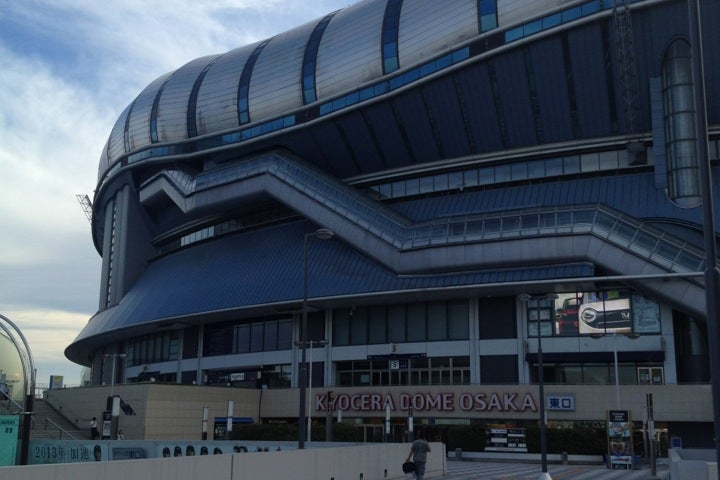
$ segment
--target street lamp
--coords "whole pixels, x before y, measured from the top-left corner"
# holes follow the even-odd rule
[[[712,399],[713,397],[713,415],[716,463],[720,465],[720,349],[720,269],[717,262],[717,246],[715,236],[713,205],[712,172],[708,154],[707,137],[707,111],[704,73],[700,5],[699,0],[688,0],[689,29],[692,52],[693,87],[695,111],[695,122],[697,145],[697,155],[699,170],[699,180],[702,199],[703,235],[705,250],[705,297]]]
[[[328,340],[322,340],[316,341],[310,340],[304,343],[308,345],[310,350],[308,362],[309,366],[309,373],[307,394],[306,423],[306,435],[308,444],[311,440],[311,425],[312,415],[311,411],[312,399],[312,392],[313,358],[312,360],[313,345],[324,346],[328,344]],[[296,345],[302,347],[302,342],[296,342]]]
[[[298,449],[304,449],[305,445],[306,427],[306,423],[309,418],[306,415],[306,398],[308,371],[307,373],[306,354],[307,320],[308,286],[308,238],[315,237],[321,240],[327,240],[335,236],[334,232],[326,228],[320,228],[314,232],[305,234],[304,239],[304,265],[303,288],[302,317],[302,322],[300,334],[301,352],[301,362],[299,372],[300,391],[298,425]]]
[[[616,402],[616,409],[620,410],[620,395],[619,370],[617,344],[617,331],[612,331],[613,343],[614,365],[615,388]],[[608,333],[594,333],[589,335],[593,339],[599,339],[605,337]],[[628,332],[626,333],[621,333],[626,337],[632,339],[637,339],[640,335],[634,333]]]
[[[540,438],[541,460],[541,473],[537,478],[540,480],[552,480],[548,472],[547,461],[546,419],[545,407],[544,384],[544,372],[542,342],[542,335],[541,320],[538,315],[537,321],[538,331],[538,346],[537,350],[538,360],[538,393],[540,408],[539,407],[540,419]],[[554,315],[554,302],[559,296],[554,293],[550,293],[540,296],[532,296],[528,294],[519,294],[519,300],[527,305],[530,300],[535,299],[545,299],[553,302],[552,309],[552,316],[547,320],[551,320]]]
[[[106,358],[112,357],[112,368],[111,385],[110,396],[113,397],[114,384],[115,378],[115,374],[116,358],[120,358],[124,359],[127,355],[123,353],[112,353],[110,354],[103,354],[103,357]]]

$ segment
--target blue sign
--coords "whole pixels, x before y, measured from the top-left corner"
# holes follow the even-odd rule
[[[552,411],[575,411],[575,401],[574,396],[570,395],[547,395],[546,398],[547,406],[546,404],[546,409]]]

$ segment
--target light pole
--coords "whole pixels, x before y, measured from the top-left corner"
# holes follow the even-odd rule
[[[705,293],[711,387],[713,402],[713,415],[716,462],[720,465],[720,350],[720,338],[720,270],[717,263],[717,250],[715,232],[713,206],[712,173],[707,144],[707,116],[704,72],[700,7],[700,0],[688,0],[689,29],[692,52],[693,87],[695,110],[695,124],[697,143],[697,156],[699,171],[699,180],[702,199],[703,235],[705,250]]]
[[[103,354],[104,358],[112,357],[112,369],[111,384],[110,397],[114,397],[113,393],[114,389],[116,358],[120,358],[124,359],[127,355],[123,353],[112,353],[110,354]]]
[[[305,446],[306,426],[307,419],[306,415],[306,397],[308,373],[307,369],[306,359],[307,315],[308,291],[308,238],[315,237],[321,240],[327,240],[335,236],[333,231],[326,228],[320,228],[314,232],[305,234],[304,239],[303,299],[302,306],[302,322],[300,334],[301,352],[301,361],[299,369],[300,394],[299,405],[298,436],[298,448],[303,450]]]
[[[547,461],[546,417],[545,408],[544,383],[544,372],[542,342],[542,336],[541,319],[538,311],[537,325],[538,345],[537,351],[538,361],[538,388],[540,423],[540,438],[541,460],[541,473],[537,478],[540,480],[552,480],[548,472]],[[520,294],[518,299],[526,305],[531,300],[536,300],[545,299],[552,301],[552,316],[547,320],[551,321],[554,316],[555,307],[554,302],[559,296],[554,293],[550,293],[540,296],[532,296],[528,294]]]
[[[617,331],[612,331],[613,341],[614,368],[615,386],[616,405],[616,409],[620,410],[621,405],[620,398],[619,367],[618,359],[617,340]],[[639,338],[639,334],[628,332],[621,334],[630,339],[635,339]],[[599,339],[605,337],[607,333],[594,333],[589,336],[594,339]]]
[[[308,342],[310,351],[309,356],[308,365],[309,363],[309,374],[307,400],[307,423],[306,427],[307,431],[307,442],[309,443],[311,440],[311,425],[312,415],[311,411],[312,401],[312,386],[313,364],[312,356],[313,348],[313,344],[323,346],[327,345],[328,342],[325,340],[316,341],[310,340]]]

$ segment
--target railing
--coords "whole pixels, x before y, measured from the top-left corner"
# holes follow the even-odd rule
[[[49,430],[48,425],[49,423],[58,430],[58,439],[64,439],[63,434],[67,438],[71,440],[75,440],[77,438],[74,436],[51,419],[49,418],[45,418],[44,430]]]

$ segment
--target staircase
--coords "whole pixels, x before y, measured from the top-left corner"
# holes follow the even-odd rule
[[[39,398],[35,398],[33,404],[35,413],[30,433],[30,439],[90,439],[89,429],[78,429],[77,425],[70,421],[60,412],[50,405],[43,399]]]

